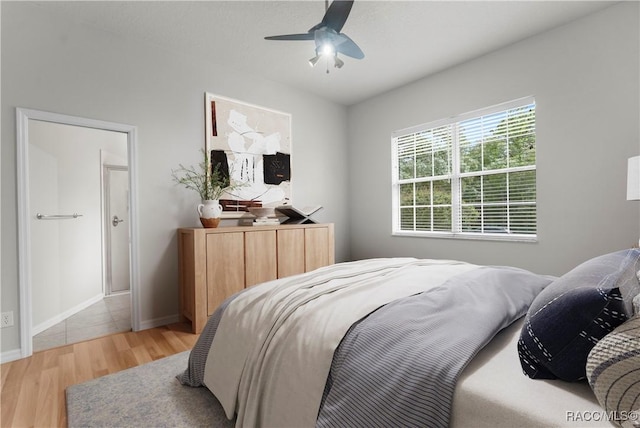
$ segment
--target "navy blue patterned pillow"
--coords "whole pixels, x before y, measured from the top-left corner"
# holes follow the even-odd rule
[[[527,313],[518,344],[518,353],[523,371],[528,377],[536,379],[560,379],[568,381],[576,381],[586,378],[585,367],[588,354],[595,344],[603,337],[633,315],[632,299],[640,293],[640,285],[636,273],[640,268],[640,249],[630,249],[604,255],[585,262],[556,280],[544,289],[534,300]]]

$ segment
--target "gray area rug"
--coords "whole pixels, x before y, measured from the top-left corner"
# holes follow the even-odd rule
[[[189,350],[175,355],[66,388],[68,427],[196,427],[200,426],[215,427],[233,427],[233,421],[227,420],[217,399],[205,388],[194,388],[181,385],[175,377],[187,367]]]

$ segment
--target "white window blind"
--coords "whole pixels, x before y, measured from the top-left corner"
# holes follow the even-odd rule
[[[464,237],[490,237],[494,239],[535,239],[537,234],[535,104],[531,97],[452,118],[399,131],[392,136],[393,158],[393,234],[457,236]]]

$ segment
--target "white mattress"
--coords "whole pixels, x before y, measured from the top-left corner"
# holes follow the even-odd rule
[[[587,382],[572,383],[556,380],[533,380],[526,377],[521,369],[516,346],[523,320],[521,319],[497,335],[471,362],[464,370],[458,382],[455,393],[450,427],[574,427],[610,427],[615,426],[606,420],[606,414],[599,405]]]

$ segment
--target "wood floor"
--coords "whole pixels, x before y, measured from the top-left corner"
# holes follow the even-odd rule
[[[172,325],[136,332],[119,333],[87,341],[35,353],[31,357],[7,363],[1,365],[0,427],[67,427],[65,392],[66,387],[152,361],[191,349],[199,336],[189,332],[190,326],[186,324],[172,324]]]

